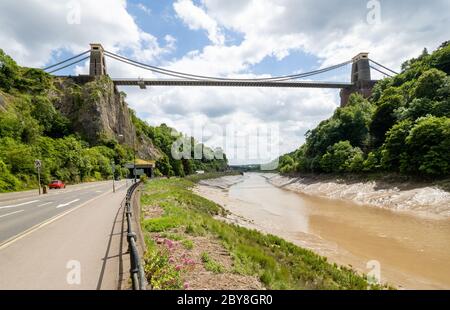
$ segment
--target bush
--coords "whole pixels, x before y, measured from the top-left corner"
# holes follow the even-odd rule
[[[326,154],[323,155],[320,161],[321,168],[326,172],[357,172],[362,170],[363,162],[364,160],[362,151],[358,148],[353,148],[349,141],[342,141],[337,143],[330,147]]]
[[[11,173],[4,162],[0,160],[0,192],[4,192],[13,191],[20,189],[21,185],[20,181],[13,175]]]
[[[408,136],[413,124],[410,120],[405,120],[395,125],[388,131],[385,142],[381,149],[382,159],[381,164],[384,169],[394,171],[405,170],[405,158],[404,157],[407,150],[405,142],[407,136]],[[404,168],[401,168],[402,165]]]
[[[447,77],[446,73],[434,68],[424,72],[419,78],[417,82],[417,85],[415,89],[415,94],[414,94],[416,98],[427,98],[432,100],[436,98],[437,91],[445,85],[447,81]]]
[[[406,171],[417,173],[419,172],[434,176],[445,175],[450,175],[450,119],[446,117],[440,117],[428,116],[418,120],[416,124],[411,130],[405,141],[408,149],[404,156],[408,159]]]
[[[143,183],[146,183],[148,180],[148,176],[144,174],[145,175],[141,175],[140,177],[140,181]]]

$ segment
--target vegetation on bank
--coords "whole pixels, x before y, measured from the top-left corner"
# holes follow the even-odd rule
[[[155,127],[149,125],[135,116],[135,113],[132,113],[132,119],[137,131],[139,135],[145,135],[150,138],[153,142],[162,152],[163,156],[156,161],[156,176],[164,175],[167,176],[184,176],[192,174],[196,171],[214,172],[225,171],[228,167],[228,162],[226,156],[221,149],[217,149],[213,150],[205,145],[194,140],[194,138],[185,136],[174,129],[169,127],[165,124]],[[184,151],[183,158],[177,159],[172,153],[172,148],[175,144],[175,150],[181,153]]]
[[[331,118],[320,123],[317,127],[306,134],[306,142],[296,151],[280,157],[279,171],[283,173],[304,172],[345,173],[380,173],[391,172],[414,176],[445,177],[450,176],[450,41],[442,44],[437,50],[430,54],[425,49],[420,57],[408,61],[403,64],[401,73],[391,78],[383,79],[376,84],[370,99],[365,99],[358,95],[352,95],[347,106],[337,109]]]
[[[42,183],[45,184],[55,177],[66,182],[79,182],[105,179],[112,175],[112,162],[117,165],[116,170],[119,175],[123,172],[122,166],[131,156],[132,151],[113,140],[100,141],[97,145],[90,145],[79,136],[72,128],[70,121],[59,112],[54,106],[50,94],[57,92],[53,77],[41,70],[20,67],[0,49],[0,192],[21,190],[37,186],[37,179],[34,164],[35,159],[40,159],[42,163],[41,174]]]
[[[189,287],[184,278],[195,263],[204,264],[205,269],[215,274],[224,272],[242,275],[256,276],[268,289],[382,289],[380,285],[371,285],[365,277],[348,268],[329,263],[327,259],[275,236],[265,234],[228,223],[217,218],[223,218],[228,213],[217,204],[193,193],[191,189],[195,183],[185,178],[156,179],[147,183],[141,197],[141,203],[144,216],[147,206],[161,211],[149,217],[143,216],[141,223],[148,250],[145,259],[145,271],[149,284],[155,289],[178,289]],[[204,236],[221,243],[232,258],[231,270],[226,268],[210,256],[214,253],[202,252],[200,262],[196,262],[184,255],[182,262],[177,262],[172,251],[176,242],[183,244],[189,252],[196,248],[196,243],[191,241],[197,236]]]
[[[94,142],[88,143],[86,138],[74,129],[69,119],[65,117],[55,108],[59,90],[56,86],[58,80],[41,70],[21,67],[0,49],[0,192],[23,190],[37,186],[37,175],[34,165],[35,159],[40,159],[42,163],[41,175],[43,184],[47,184],[52,179],[56,178],[71,183],[108,179],[112,177],[112,164],[115,164],[115,176],[125,176],[128,171],[122,167],[133,158],[133,149],[120,143],[115,138],[101,138]],[[147,135],[164,155],[157,163],[157,174],[184,176],[192,173],[197,170],[214,171],[224,170],[227,166],[226,156],[223,160],[211,159],[206,156],[196,160],[174,160],[170,154],[171,147],[177,136],[172,134],[172,129],[164,125],[157,127],[150,127],[132,113],[132,120],[136,127],[138,135]],[[98,100],[100,92],[104,91],[105,80],[98,80],[82,85],[90,90],[92,95],[85,100]],[[70,90],[73,94],[73,98],[81,108],[84,106],[80,86],[74,84]],[[204,147],[206,155],[212,151]]]

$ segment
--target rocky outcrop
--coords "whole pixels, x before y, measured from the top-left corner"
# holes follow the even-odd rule
[[[55,79],[55,89],[51,95],[55,107],[65,116],[71,121],[74,130],[82,136],[87,141],[91,144],[95,145],[102,141],[114,139],[120,143],[132,147],[135,142],[137,152],[139,157],[145,159],[156,159],[161,156],[161,152],[156,148],[148,137],[137,137],[136,132],[127,103],[125,102],[123,94],[118,91],[111,80],[107,76],[99,77],[82,77],[61,77]]]

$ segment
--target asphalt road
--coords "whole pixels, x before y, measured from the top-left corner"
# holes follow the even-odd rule
[[[69,186],[65,189],[57,190],[50,190],[48,194],[39,196],[34,192],[0,194],[0,289],[117,289],[120,271],[119,263],[122,222],[121,203],[125,197],[127,186],[125,181],[116,182],[116,193],[112,193],[112,182],[100,182]]]

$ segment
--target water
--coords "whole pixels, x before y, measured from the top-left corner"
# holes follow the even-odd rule
[[[243,181],[230,187],[228,191],[213,188],[201,193],[220,203],[235,214],[250,221],[247,226],[256,228],[282,237],[304,247],[309,248],[337,263],[352,266],[362,272],[379,272],[382,281],[391,283],[398,287],[420,289],[450,289],[450,220],[425,219],[393,211],[339,201],[312,197],[284,190],[271,185],[261,174],[251,173],[245,175]],[[372,261],[379,263],[380,269],[374,268]]]

